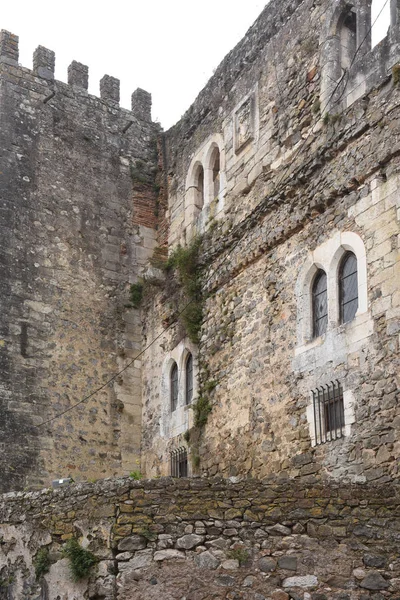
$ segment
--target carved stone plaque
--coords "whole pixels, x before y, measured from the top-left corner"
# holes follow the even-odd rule
[[[254,93],[250,97],[245,100],[235,113],[234,120],[235,142],[235,152],[237,153],[241,151],[243,147],[254,139],[255,102]]]

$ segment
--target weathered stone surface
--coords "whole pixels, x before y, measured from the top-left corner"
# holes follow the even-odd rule
[[[283,569],[295,571],[297,570],[297,558],[292,556],[283,556],[278,558],[278,568]]]
[[[160,562],[165,560],[178,559],[184,559],[186,558],[184,553],[180,551],[173,549],[165,549],[167,550],[156,551],[154,554],[154,559],[156,562]]]
[[[216,569],[220,565],[220,561],[210,552],[207,551],[202,553],[195,557],[195,562],[198,567],[204,569]]]
[[[363,556],[363,560],[364,564],[368,567],[371,567],[379,569],[385,568],[387,561],[385,557],[383,556],[370,554],[366,554]]]
[[[182,549],[190,550],[191,549],[198,545],[202,544],[204,541],[204,536],[200,536],[195,534],[188,534],[178,539],[176,544],[177,548]]]
[[[137,535],[133,535],[125,538],[118,543],[118,550],[122,552],[132,552],[146,548],[147,542],[145,538],[141,536]]]
[[[305,589],[314,587],[318,585],[318,580],[316,576],[312,575],[306,575],[304,576],[297,576],[291,577],[284,579],[283,583],[283,587],[287,588],[292,587],[300,587]]]
[[[119,567],[120,571],[132,571],[144,568],[150,565],[152,561],[153,555],[151,550],[144,550],[140,551],[137,551],[133,557],[133,558],[126,562],[122,562]]]
[[[360,582],[360,586],[365,589],[372,590],[386,590],[389,586],[389,582],[385,580],[379,572],[375,571],[376,572],[369,572],[364,579]]]
[[[264,557],[260,559],[258,563],[258,567],[261,571],[266,573],[274,571],[276,569],[277,565],[276,561],[273,559],[268,557]]]

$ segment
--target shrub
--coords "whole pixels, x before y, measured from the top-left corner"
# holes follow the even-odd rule
[[[48,548],[42,547],[37,552],[33,562],[35,570],[36,579],[38,580],[45,574],[49,571],[51,563]]]
[[[69,559],[71,571],[74,581],[78,581],[86,577],[87,577],[92,567],[96,564],[97,560],[93,553],[81,547],[79,543],[76,539],[73,538],[68,540],[64,547],[63,552],[65,556]]]

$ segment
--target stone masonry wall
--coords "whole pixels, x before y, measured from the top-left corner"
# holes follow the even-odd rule
[[[399,89],[388,66],[383,77],[378,50],[363,56],[370,72],[381,73],[371,90],[367,85],[362,96],[337,113],[326,112],[320,101],[321,68],[327,42],[324,36],[338,3],[305,1],[300,4],[271,2],[239,45],[228,56],[183,119],[166,134],[169,188],[170,252],[178,243],[189,244],[196,230],[204,235],[200,253],[200,271],[203,283],[203,323],[197,351],[200,377],[195,399],[206,390],[212,408],[196,449],[186,436],[164,436],[159,424],[169,396],[161,391],[166,357],[180,343],[186,343],[181,329],[171,324],[166,288],[148,299],[145,328],[147,339],[161,338],[145,355],[149,370],[144,375],[143,471],[148,475],[169,474],[169,450],[185,445],[194,460],[192,469],[208,475],[267,477],[281,472],[283,476],[311,480],[349,477],[354,481],[386,481],[398,478],[399,432],[399,319],[400,315]],[[351,238],[360,246],[359,270],[364,306],[350,323],[340,325],[338,314],[329,314],[328,332],[314,340],[302,330],[312,308],[302,302],[304,278],[310,265],[326,269],[335,256],[351,248],[346,241]],[[226,185],[212,217],[187,222],[192,167],[214,139],[218,141]],[[312,436],[312,390],[338,379],[344,388],[347,428],[343,438],[314,447]],[[399,35],[398,21],[393,24],[384,48],[390,46],[391,66],[397,61],[395,38]],[[328,304],[335,304],[338,292],[337,277],[330,276],[332,291]],[[247,144],[238,148],[237,137],[248,135]],[[244,111],[250,93],[253,98],[249,111]]]
[[[6,494],[0,500],[0,597],[6,599],[79,600],[83,598],[115,600],[149,600],[161,597],[165,600],[233,600],[333,600],[379,600],[400,598],[400,565],[398,557],[400,491],[396,485],[328,485],[281,482],[267,483],[251,480],[234,483],[217,479],[172,480],[168,478],[136,482],[129,479],[104,480],[95,484],[79,484],[63,489],[25,494]],[[72,580],[67,558],[62,555],[63,546],[73,536],[96,555],[98,562],[88,577],[77,583]],[[34,566],[39,549],[49,551],[48,571],[39,581],[35,581]]]
[[[158,127],[151,123],[149,94],[139,89],[132,96],[132,112],[119,108],[119,81],[106,75],[101,81],[101,99],[87,94],[88,68],[74,61],[68,69],[68,84],[54,80],[54,53],[42,47],[35,52],[33,71],[18,65],[18,38],[4,30],[0,36],[1,223],[1,309],[0,454],[1,491],[48,485],[51,479],[70,475],[76,479],[126,473],[136,468],[139,458],[141,425],[140,361],[131,362],[141,347],[139,314],[137,310],[128,309],[129,285],[134,282],[155,245],[155,179]],[[123,374],[87,402],[44,427],[37,426],[63,412],[92,392],[129,363],[133,363]]]

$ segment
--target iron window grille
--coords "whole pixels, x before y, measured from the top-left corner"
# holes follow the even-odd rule
[[[323,270],[319,270],[315,277],[312,290],[313,306],[313,337],[315,338],[324,334],[327,330],[328,318],[328,309],[327,286],[327,278],[326,274]]]
[[[358,307],[358,285],[357,262],[356,256],[351,252],[347,252],[344,256],[341,265],[339,279],[340,318],[342,324],[350,321],[355,317]]]
[[[170,396],[171,408],[171,412],[173,412],[177,409],[178,401],[178,368],[175,362],[171,369],[170,376]]]
[[[184,447],[181,447],[170,452],[171,468],[171,476],[175,478],[181,478],[188,477],[188,462],[187,449]]]
[[[335,380],[312,391],[313,402],[315,440],[315,445],[320,445],[343,437],[344,424],[344,412],[343,389],[339,381]]]
[[[186,361],[186,366],[185,399],[187,406],[191,403],[193,396],[193,358],[192,354],[189,354]]]

